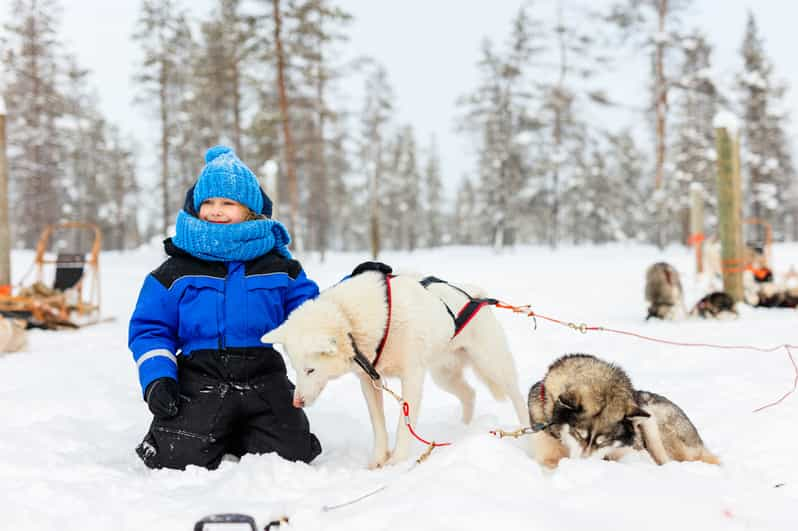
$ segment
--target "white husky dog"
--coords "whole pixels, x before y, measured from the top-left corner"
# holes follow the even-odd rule
[[[445,284],[431,284],[427,289],[419,283],[421,276],[401,275],[390,279],[390,321],[384,275],[374,272],[364,272],[323,291],[317,299],[308,301],[293,312],[285,323],[262,337],[263,343],[281,343],[296,372],[295,407],[311,406],[329,380],[350,372],[358,375],[373,426],[374,450],[371,468],[402,461],[408,457],[410,435],[400,415],[394,451],[389,453],[382,393],[362,368],[355,363],[356,348],[374,364],[377,349],[388,329],[385,344],[375,368],[383,376],[400,378],[403,398],[409,404],[411,424],[415,426],[419,411],[425,373],[429,371],[435,383],[458,398],[462,405],[462,419],[466,424],[473,418],[475,391],[464,379],[463,369],[469,365],[498,401],[510,397],[521,425],[529,426],[526,407],[518,386],[516,368],[501,326],[489,308],[482,308],[454,339],[454,323],[446,305],[456,314],[468,301],[467,297],[452,286]],[[483,296],[478,288],[463,287],[473,297]]]

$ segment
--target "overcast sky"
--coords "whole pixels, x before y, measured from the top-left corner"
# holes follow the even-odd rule
[[[352,55],[365,54],[374,58],[386,67],[398,101],[397,116],[399,123],[411,123],[416,129],[418,143],[426,145],[431,135],[435,134],[440,149],[445,182],[450,196],[460,177],[474,167],[469,140],[454,131],[458,110],[455,104],[457,98],[471,90],[477,83],[476,63],[482,39],[487,36],[500,43],[505,39],[513,16],[523,2],[516,0],[342,0],[337,3],[355,16],[346,50]],[[139,52],[130,38],[139,10],[139,0],[65,0],[61,35],[67,48],[75,52],[81,65],[92,70],[92,81],[100,96],[102,108],[108,118],[141,142],[142,172],[157,172],[157,121],[149,117],[146,109],[132,104],[134,89],[130,81]],[[791,0],[697,0],[686,19],[688,28],[697,27],[706,32],[713,47],[713,70],[724,80],[730,80],[740,67],[739,51],[748,8],[754,12],[777,76],[788,81],[792,88],[788,94],[789,109],[795,119],[797,106],[798,74],[795,21],[798,17],[798,2]],[[611,74],[612,83],[607,90],[616,100],[639,101],[644,95],[648,71],[645,61],[626,52],[617,70]],[[610,117],[611,125],[629,125],[640,121],[642,117],[620,110]],[[183,3],[197,16],[204,15],[215,2],[211,0],[191,0]],[[539,18],[553,17],[553,1],[541,0],[532,4]],[[345,92],[356,95],[362,82],[358,78],[356,86],[344,87]],[[7,17],[10,1],[3,0],[1,17]],[[566,6],[580,5],[574,0],[563,0]],[[357,101],[349,101],[357,110],[360,106]]]

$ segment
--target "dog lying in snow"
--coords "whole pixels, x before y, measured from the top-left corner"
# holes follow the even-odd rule
[[[690,315],[696,315],[703,318],[710,318],[725,319],[737,317],[736,305],[731,296],[724,292],[716,291],[706,295],[699,300],[690,312]]]
[[[700,461],[718,465],[719,459],[706,448],[697,430],[683,410],[662,395],[633,389],[630,379],[621,368],[588,354],[570,354],[561,357],[551,364],[543,380],[533,385],[528,394],[528,405],[531,424],[541,424],[546,427],[532,436],[531,443],[536,461],[553,469],[562,458],[596,456],[615,461],[630,451],[646,451],[658,465],[671,461]]]
[[[347,373],[355,373],[359,378],[372,423],[375,446],[370,468],[401,462],[408,457],[410,435],[403,418],[399,418],[394,451],[389,453],[381,389],[356,362],[359,352],[369,360],[380,375],[400,378],[403,398],[410,406],[410,422],[415,426],[420,411],[423,381],[428,370],[437,385],[457,397],[462,404],[462,420],[467,423],[473,418],[475,391],[464,379],[464,369],[469,365],[497,400],[510,399],[521,424],[528,425],[526,407],[518,386],[516,368],[501,326],[489,308],[482,308],[454,338],[455,325],[448,308],[455,313],[470,300],[455,287],[444,283],[434,283],[425,288],[420,282],[421,276],[400,275],[390,279],[390,296],[386,298],[386,276],[379,272],[367,271],[356,275],[322,292],[318,298],[307,302],[293,312],[284,324],[262,337],[263,343],[280,343],[296,372],[295,407],[309,406],[314,402],[328,381]],[[463,287],[473,297],[480,297],[480,291],[473,287]],[[383,340],[384,346],[377,362],[374,356]]]

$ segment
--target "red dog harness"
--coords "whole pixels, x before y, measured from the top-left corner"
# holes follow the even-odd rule
[[[498,300],[490,298],[475,298],[460,288],[433,276],[427,276],[420,281],[421,285],[426,288],[433,283],[440,283],[445,284],[457,290],[467,297],[468,301],[455,316],[450,307],[442,300],[443,304],[453,321],[455,330],[452,338],[456,337],[484,306],[497,304]],[[392,312],[392,303],[391,280],[395,275],[384,274],[387,308],[387,316],[385,328],[381,340],[376,349],[373,363],[369,360],[358,347],[350,332],[349,336],[355,355],[354,361],[375,381],[381,378],[375,367],[380,359],[389,335]]]
[[[447,311],[454,321],[455,331],[452,337],[456,337],[484,306],[489,305],[495,305],[500,301],[492,298],[475,298],[465,291],[458,287],[436,277],[432,276],[424,277],[420,282],[426,289],[430,284],[437,283],[445,284],[462,293],[469,300],[460,310],[456,317],[449,306],[443,301],[442,301]]]

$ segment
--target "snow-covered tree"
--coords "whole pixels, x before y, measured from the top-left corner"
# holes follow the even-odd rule
[[[680,43],[686,37],[681,28],[681,15],[692,5],[692,0],[620,0],[613,4],[608,19],[620,29],[625,39],[630,39],[633,46],[642,47],[649,52],[651,61],[650,110],[647,116],[651,120],[655,143],[654,148],[654,188],[652,214],[655,218],[653,238],[660,246],[664,245],[667,238],[668,217],[666,205],[668,193],[661,189],[666,181],[673,178],[674,164],[668,153],[669,146],[668,123],[671,116],[670,109],[671,94],[674,88],[679,57]]]
[[[62,45],[58,36],[61,8],[55,0],[14,0],[10,12],[10,21],[5,25],[6,37],[6,52],[3,58],[8,75],[5,95],[7,112],[9,191],[16,218],[12,224],[12,240],[29,248],[33,247],[45,225],[59,221],[61,214],[61,200],[69,184],[59,170],[63,152],[63,136],[59,130],[61,117],[65,111],[65,99],[59,85],[65,74],[66,68],[60,56]]]
[[[548,244],[554,248],[561,236],[559,227],[561,211],[568,209],[568,205],[562,205],[562,189],[567,188],[572,166],[567,163],[584,142],[585,137],[593,134],[587,120],[577,119],[578,115],[583,114],[590,103],[608,104],[604,92],[592,86],[591,81],[595,74],[605,68],[609,62],[599,28],[590,19],[591,12],[580,8],[567,10],[564,0],[555,0],[556,16],[552,32],[538,35],[539,47],[545,46],[549,60],[532,66],[535,72],[533,79],[542,97],[538,109],[532,112],[542,130],[545,149],[540,151],[534,163],[546,177],[546,200],[550,213],[546,222]]]
[[[526,134],[531,122],[527,109],[532,96],[525,72],[530,60],[538,51],[533,38],[538,23],[529,18],[525,9],[521,9],[513,21],[513,28],[504,53],[497,53],[490,41],[484,40],[479,65],[481,78],[477,89],[460,101],[465,110],[464,125],[473,135],[477,148],[479,171],[478,193],[481,197],[479,214],[485,222],[482,241],[491,243],[497,248],[513,245],[521,228],[523,213],[530,199],[525,189],[530,177],[525,158],[526,143],[520,140]]]
[[[465,176],[461,181],[456,194],[455,208],[453,216],[453,239],[455,243],[467,245],[473,245],[479,242],[481,237],[482,229],[479,222],[477,192],[470,179]]]
[[[306,211],[308,238],[308,247],[323,253],[328,249],[330,229],[333,222],[329,199],[331,175],[328,159],[332,156],[329,149],[329,129],[341,119],[342,111],[330,98],[346,69],[340,64],[338,46],[347,40],[344,30],[352,18],[350,14],[329,0],[305,0],[291,5],[286,14],[286,23],[291,25],[292,31],[287,34],[286,50],[294,69],[297,93],[292,108],[296,109],[305,117],[298,127],[297,143],[302,174],[306,176],[304,185],[311,208]]]
[[[765,53],[763,43],[753,14],[749,13],[744,40],[741,50],[744,64],[742,73],[738,77],[740,100],[744,122],[742,130],[743,153],[741,157],[747,180],[751,215],[768,222],[779,232],[784,231],[783,201],[789,194],[795,178],[795,171],[785,129],[787,118],[784,99],[785,87],[774,79],[772,64]]]
[[[369,239],[372,256],[376,258],[381,250],[381,206],[380,202],[385,171],[386,146],[388,135],[388,129],[393,113],[393,91],[389,83],[387,72],[384,67],[378,66],[366,78],[364,106],[360,117],[361,129],[359,140],[359,157],[362,170],[367,179],[368,201],[365,211],[369,213]]]
[[[426,156],[426,162],[423,173],[423,217],[424,222],[422,226],[425,240],[427,246],[436,247],[442,245],[445,233],[444,228],[444,210],[440,160],[436,141],[433,136],[428,146]]]
[[[711,206],[716,205],[716,164],[713,119],[718,109],[719,94],[710,72],[711,64],[711,48],[704,35],[696,31],[691,36],[680,40],[684,55],[681,67],[681,75],[673,82],[679,87],[672,94],[675,137],[671,149],[673,169],[672,177],[663,183],[663,192],[668,197],[663,207],[668,224],[663,229],[666,241],[677,241],[686,242],[689,235],[690,185],[695,182],[701,185]]]
[[[172,218],[183,198],[175,189],[174,175],[170,165],[178,116],[186,95],[184,91],[189,74],[190,63],[185,60],[186,49],[191,49],[191,34],[186,14],[180,7],[177,0],[143,0],[133,39],[142,47],[143,59],[135,78],[140,87],[137,102],[148,105],[157,115],[160,122],[159,138],[161,170],[161,232],[166,235]]]

